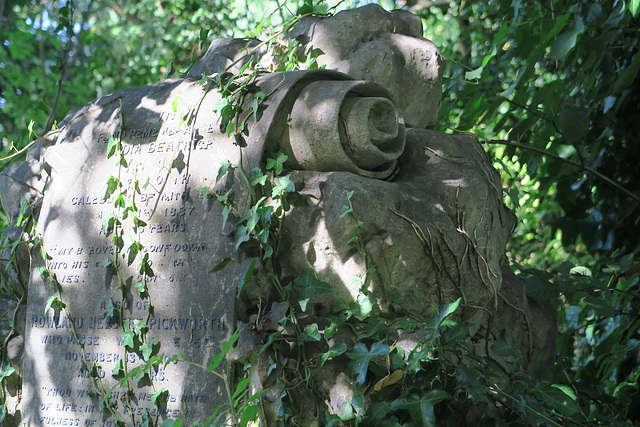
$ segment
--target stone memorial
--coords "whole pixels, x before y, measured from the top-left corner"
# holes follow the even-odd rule
[[[422,36],[421,19],[405,11],[386,12],[378,6],[370,5],[330,17],[302,19],[288,35],[303,53],[319,48],[318,63],[326,69],[257,74],[247,95],[238,101],[241,132],[229,132],[219,114],[224,97],[217,88],[251,61],[266,64],[275,59],[251,41],[218,39],[186,77],[169,79],[153,86],[117,91],[69,113],[58,129],[32,147],[26,160],[0,174],[0,197],[15,226],[4,233],[11,242],[21,241],[20,221],[27,212],[37,219],[37,241],[20,247],[5,271],[17,292],[28,293],[22,364],[22,410],[12,415],[27,425],[111,426],[118,420],[126,423],[180,419],[187,425],[206,422],[228,397],[220,377],[204,370],[237,328],[241,332],[234,360],[252,360],[251,385],[254,391],[270,389],[269,351],[257,354],[268,333],[283,327],[276,322],[294,308],[276,294],[268,281],[256,279],[265,263],[259,248],[241,239],[241,216],[255,203],[247,183],[264,164],[269,153],[284,152],[294,189],[279,232],[278,275],[282,283],[292,282],[301,272],[312,268],[318,279],[330,284],[334,291],[314,297],[313,304],[298,312],[300,327],[327,327],[327,315],[339,301],[373,300],[381,317],[390,321],[408,316],[424,318],[445,303],[461,299],[460,317],[479,326],[473,332],[483,337],[506,327],[530,359],[548,359],[553,319],[546,306],[526,298],[523,285],[500,267],[506,243],[516,219],[503,203],[500,179],[477,140],[470,135],[450,135],[433,131],[440,103],[444,60],[436,47]],[[339,357],[317,373],[318,391],[334,414],[351,401],[354,385]],[[357,337],[345,327],[330,340],[315,343],[308,350],[323,354],[338,338],[353,343]],[[265,392],[263,399],[267,424],[278,414],[280,394]],[[395,338],[408,347],[417,345],[414,337],[399,330]],[[531,315],[540,322],[534,332],[523,317]],[[360,245],[349,243],[355,232],[359,233]],[[220,164],[228,164],[227,173],[219,173]],[[202,76],[219,77],[201,83]],[[344,216],[346,205],[355,214]]]
[[[184,351],[184,359],[205,366],[234,328],[235,285],[248,268],[242,262],[228,265],[223,280],[212,274],[211,254],[227,250],[221,235],[221,207],[202,195],[201,188],[215,183],[217,163],[237,156],[214,142],[219,128],[213,115],[200,115],[190,124],[180,123],[181,114],[173,111],[170,102],[178,96],[188,100],[201,98],[202,89],[196,82],[177,80],[150,88],[127,90],[104,97],[71,115],[54,144],[47,148],[43,161],[49,177],[39,217],[39,233],[46,256],[43,266],[57,281],[65,308],[63,313],[43,309],[56,290],[34,262],[29,288],[24,360],[23,421],[36,425],[59,424],[60,420],[70,425],[109,425],[118,418],[128,421],[129,410],[140,418],[146,408],[152,418],[182,418],[188,423],[205,421],[222,401],[223,385],[213,376],[204,379],[199,368],[183,363],[158,363],[139,378],[129,379],[131,404],[114,405],[117,412],[104,420],[99,410],[101,398],[124,403],[129,387],[122,387],[111,374],[116,366],[134,368],[150,358],[123,346],[123,330],[134,329],[134,321],[148,325],[147,343],[151,350],[155,345],[166,360]],[[119,250],[113,238],[122,231],[123,246],[140,244],[148,258],[148,271],[140,267],[140,256],[128,265],[127,258],[113,255]],[[123,192],[141,223],[136,229],[113,205]],[[110,139],[122,141],[122,162],[118,165],[118,155],[108,159],[106,151]],[[166,406],[158,408],[150,402],[153,394],[164,388],[168,391]],[[117,178],[123,183],[109,196],[105,196],[108,181]],[[123,223],[120,229],[108,231],[109,218],[114,215]],[[200,107],[211,112],[210,98],[205,98]],[[145,285],[145,299],[134,289],[141,284]],[[98,382],[91,380],[89,369],[97,370]]]

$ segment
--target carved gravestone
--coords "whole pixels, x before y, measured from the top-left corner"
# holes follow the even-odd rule
[[[500,269],[505,246],[516,220],[503,204],[500,179],[475,137],[433,131],[440,103],[444,62],[438,49],[422,36],[421,19],[405,11],[387,12],[373,4],[327,18],[303,18],[290,33],[304,51],[322,50],[317,62],[328,69],[262,74],[253,81],[243,105],[244,132],[237,139],[226,136],[214,111],[221,97],[215,88],[198,84],[202,74],[238,73],[254,44],[241,40],[216,40],[186,78],[167,80],[158,85],[115,92],[69,114],[57,131],[35,145],[25,161],[0,174],[0,197],[16,225],[23,195],[34,209],[44,256],[19,252],[6,270],[14,281],[26,288],[25,271],[29,276],[25,342],[22,418],[28,425],[110,425],[118,418],[128,419],[124,402],[129,402],[138,422],[145,412],[158,420],[182,418],[188,426],[208,419],[219,404],[227,402],[218,377],[188,363],[174,363],[173,356],[205,367],[236,327],[244,328],[234,358],[252,363],[249,374],[253,391],[266,390],[260,400],[268,426],[283,408],[271,371],[271,353],[257,351],[290,308],[266,281],[244,279],[252,262],[259,273],[262,255],[256,247],[239,241],[238,218],[252,205],[245,181],[256,167],[264,166],[265,152],[285,151],[295,190],[280,230],[279,281],[290,282],[302,271],[312,269],[320,280],[330,283],[335,292],[314,296],[313,306],[298,312],[300,327],[327,328],[327,316],[340,301],[360,301],[364,295],[389,324],[406,317],[427,317],[438,307],[460,298],[460,317],[476,326],[480,349],[489,324],[494,337],[507,328],[530,359],[548,355],[553,318],[532,333],[526,317],[545,310],[527,300],[522,284]],[[315,373],[318,394],[335,415],[352,402],[355,381],[347,373],[348,360],[337,357]],[[130,372],[154,355],[160,358],[148,371],[122,385],[116,367],[125,360]],[[316,356],[325,353],[339,338],[352,344],[358,341],[352,330],[345,328],[310,349]],[[147,344],[131,352],[128,331],[141,323],[148,324]],[[138,218],[145,223],[135,228],[131,214],[124,215],[117,198],[122,192]],[[410,351],[420,340],[397,329],[398,344]],[[231,189],[233,210],[225,224],[224,206],[216,199]],[[305,418],[308,403],[295,389],[288,392]],[[115,141],[121,141],[123,161],[106,153]],[[219,177],[220,161],[243,166]],[[101,394],[117,412],[100,414]],[[104,229],[113,214],[122,221],[122,228]],[[150,268],[142,275],[139,257],[147,253]],[[349,244],[357,226],[362,232],[361,245]],[[65,307],[46,304],[58,291]],[[165,388],[159,411],[151,398]],[[143,247],[137,258],[127,253],[139,243]],[[125,233],[116,246],[112,238],[121,229]],[[343,212],[348,204],[361,222]],[[16,242],[16,230],[4,234]],[[113,255],[122,246],[125,257]],[[262,56],[267,67],[273,58]],[[500,321],[491,324],[488,313]]]
[[[106,396],[121,419],[130,420],[124,403],[126,390],[111,373],[123,359],[130,372],[154,354],[164,355],[164,361],[184,352],[180,359],[206,366],[234,328],[233,307],[237,284],[247,268],[241,263],[212,266],[210,254],[232,252],[233,248],[223,248],[221,206],[200,190],[215,185],[218,166],[222,160],[235,160],[238,154],[231,144],[219,145],[220,131],[213,114],[201,115],[189,125],[183,121],[184,107],[174,113],[171,104],[175,98],[211,112],[213,97],[202,98],[203,88],[194,81],[175,80],[153,87],[122,91],[100,99],[70,116],[57,140],[65,142],[48,148],[43,163],[50,176],[39,217],[38,228],[46,258],[43,266],[57,281],[66,310],[56,313],[55,306],[44,311],[47,301],[57,290],[34,264],[29,289],[24,366],[24,421],[33,425],[109,425],[118,418],[112,415],[102,419],[99,402]],[[182,418],[189,424],[208,419],[217,405],[224,402],[223,384],[217,377],[189,364],[172,362],[157,364],[129,382],[132,409],[138,421],[146,408],[152,418]],[[105,224],[113,214],[121,216],[124,250],[133,242],[142,243],[152,270],[142,275],[139,256],[128,265],[128,257],[113,257],[118,248]],[[121,321],[132,326],[136,319],[148,325],[148,341],[151,353],[124,351]],[[129,202],[134,202],[138,218],[145,222],[135,233],[131,223],[113,205],[123,191]],[[121,140],[124,163],[117,165],[118,155],[108,158],[106,151],[110,138]],[[151,401],[152,394],[166,388],[166,404],[158,408]],[[124,185],[105,198],[108,179],[118,178]],[[141,298],[134,286],[144,282],[149,298]],[[218,278],[224,269],[224,281]]]

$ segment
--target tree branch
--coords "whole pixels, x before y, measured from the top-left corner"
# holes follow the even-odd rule
[[[506,101],[526,111],[530,114],[552,124],[557,133],[564,137],[564,135],[554,120],[548,118],[534,110],[524,105],[518,103],[505,97],[503,97]],[[585,169],[585,162],[577,144],[573,143],[572,145],[575,149],[581,163],[580,167]]]
[[[488,144],[498,144],[511,146],[536,152],[541,154],[564,162],[572,165],[608,183],[631,198],[639,204],[640,204],[640,197],[639,197],[612,179],[595,170],[570,159],[567,159],[543,149],[538,148],[514,141],[497,140],[482,141]]]

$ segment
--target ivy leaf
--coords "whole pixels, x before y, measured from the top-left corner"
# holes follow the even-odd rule
[[[327,352],[323,354],[319,365],[317,369],[319,370],[330,358],[336,357],[343,354],[347,351],[347,346],[344,341],[340,341],[340,342],[332,346]]]
[[[439,329],[444,319],[456,310],[459,304],[460,304],[461,298],[449,304],[446,304],[440,311],[429,318],[426,323],[426,328],[431,331],[427,336],[427,340],[431,341],[437,338],[439,335],[438,329]]]
[[[223,219],[222,226],[222,230],[224,230],[226,223],[227,222],[229,213],[232,211],[232,206],[230,205],[226,205],[223,207],[222,214]]]
[[[123,359],[118,359],[118,360],[115,366],[112,371],[112,375],[113,377],[117,377],[123,373],[124,372],[124,368]]]
[[[484,67],[480,67],[471,71],[465,72],[465,79],[468,80],[479,79],[483,71]]]
[[[221,165],[218,171],[216,179],[216,183],[226,174],[231,170],[233,169],[233,167],[229,160],[224,160],[220,162]]]
[[[461,389],[466,390],[467,395],[473,400],[479,402],[486,402],[488,401],[484,394],[485,394],[485,388],[480,379],[483,375],[481,373],[469,367],[459,365],[456,371],[457,377],[461,384]]]
[[[315,48],[310,50],[310,51],[306,53],[306,59],[303,65],[303,68],[307,70],[312,69],[318,69],[318,67],[317,58],[325,53],[319,48]]]
[[[133,331],[137,334],[138,334],[146,330],[148,330],[148,324],[139,319],[134,319],[133,322]]]
[[[231,121],[227,123],[226,127],[225,132],[227,136],[231,136],[233,133],[235,126],[235,124]]]
[[[239,424],[241,426],[248,426],[249,422],[256,421],[258,414],[258,405],[251,405],[249,406],[244,408]]]
[[[141,295],[145,294],[147,291],[147,287],[145,283],[141,281],[142,282],[136,282],[135,285],[136,291]]]
[[[153,277],[155,274],[152,269],[151,267],[151,263],[149,259],[149,253],[144,253],[144,254],[141,258],[138,268],[139,273],[148,277]]]
[[[298,277],[294,280],[294,284],[301,289],[297,295],[297,299],[303,312],[306,311],[307,303],[312,296],[333,292],[336,290],[328,283],[318,280],[313,269],[307,268],[302,271]]]
[[[339,417],[341,421],[347,421],[352,419],[356,417],[355,416],[353,412],[353,407],[351,403],[350,402],[346,402],[343,406],[340,414]]]
[[[494,342],[491,346],[491,350],[497,355],[503,357],[508,357],[512,356],[520,360],[523,357],[520,351],[517,347],[514,338],[510,335],[504,332],[499,340]]]
[[[209,187],[205,186],[204,185],[201,189],[201,192],[203,201],[203,205],[205,205],[210,191]]]
[[[114,205],[116,208],[120,208],[123,209],[126,207],[127,201],[123,194],[119,194],[115,201],[114,200]]]
[[[151,427],[151,418],[148,410],[146,409],[145,409],[142,415],[142,419],[140,424],[140,427]]]
[[[358,320],[362,321],[367,318],[375,306],[376,306],[377,300],[370,292],[366,292],[361,290],[358,294],[355,302],[353,311],[354,315]]]
[[[240,331],[236,330],[230,339],[221,343],[221,348],[220,352],[214,355],[208,367],[207,368],[207,372],[212,372],[218,367],[220,363],[226,356],[230,351],[235,343],[238,339],[240,335]]]
[[[163,408],[161,407],[166,407],[166,404],[168,396],[168,390],[164,388],[161,389],[152,394],[151,398],[152,404],[158,407]]]
[[[119,179],[113,176],[110,176],[107,181],[106,186],[107,187],[105,193],[104,198],[108,200],[110,196],[115,193],[117,189],[121,186],[121,183]]]
[[[298,336],[298,340],[299,342],[308,341],[320,341],[321,337],[317,324],[312,324],[306,327],[304,332]]]
[[[404,329],[407,333],[410,333],[414,331],[420,324],[414,320],[407,318],[403,318],[393,324],[394,328],[400,329]]]
[[[7,362],[6,364],[0,372],[0,382],[3,382],[5,378],[9,377],[10,376],[15,372],[15,368],[13,367]]]
[[[312,14],[315,12],[315,9],[312,2],[308,0],[304,0],[306,1],[297,9],[296,14],[298,16],[300,16]]]
[[[640,70],[640,53],[636,53],[633,57],[630,64],[624,68],[619,71],[618,76],[613,86],[611,95],[617,95],[629,87],[634,82],[637,75]]]
[[[245,283],[249,281],[253,276],[253,271],[255,267],[256,262],[256,258],[253,258],[250,262],[250,264],[246,272],[243,276],[238,285],[237,299],[238,298],[239,298],[243,287]]]
[[[272,198],[276,198],[278,196],[283,192],[288,193],[295,191],[295,187],[294,183],[290,181],[290,174],[283,177],[278,178],[276,181],[277,185],[273,188],[272,193]]]
[[[248,227],[244,225],[240,225],[237,231],[239,236],[235,246],[236,251],[240,246],[241,244],[250,240],[251,236],[251,231]]]
[[[259,185],[264,186],[268,177],[268,176],[264,174],[260,168],[255,168],[253,169],[252,170],[252,176],[250,180],[250,184],[253,188],[257,185]]]
[[[348,205],[344,205],[346,206],[343,206],[343,211],[340,216],[340,219],[342,219],[342,218],[350,213],[354,212],[353,211]]]
[[[255,94],[253,99],[250,105],[250,107],[254,116],[254,120],[258,120],[257,115],[260,105],[265,98],[266,94],[262,92],[259,92]]]
[[[107,304],[106,310],[105,311],[103,315],[104,320],[107,321],[111,318],[114,317],[114,312],[116,309],[114,302],[112,298],[110,298]]]
[[[580,411],[574,399],[575,395],[572,392],[568,393],[565,391],[571,390],[567,387],[557,386],[546,383],[542,383],[536,390],[542,397],[545,403],[567,417],[570,417]]]
[[[180,151],[177,156],[173,160],[171,166],[171,168],[173,168],[177,169],[180,174],[185,169],[186,165],[184,161],[184,155],[183,151]]]
[[[456,344],[464,341],[470,337],[469,323],[462,322],[451,327],[446,329],[442,334],[442,345],[452,346]]]
[[[352,374],[357,374],[356,383],[360,384],[364,383],[370,361],[375,357],[385,355],[389,353],[389,346],[384,343],[384,339],[372,345],[369,351],[364,343],[357,343],[354,347],[351,356],[350,370]]]
[[[261,347],[257,354],[257,356],[261,355],[265,350],[271,346],[282,333],[282,331],[278,331],[269,335],[269,336],[266,343]]]
[[[19,216],[17,220],[17,227],[20,227],[23,221],[26,217],[27,216],[26,214],[28,206],[28,202],[26,198],[22,197],[20,201],[20,205],[21,207]]]
[[[288,157],[283,151],[278,151],[273,158],[268,158],[266,166],[267,170],[273,170],[276,175],[280,175],[282,173],[284,164],[288,159]]]
[[[179,100],[179,95],[172,100],[171,105],[172,109],[174,113],[177,112]]]
[[[390,403],[384,400],[382,401],[376,401],[375,404],[371,404],[369,408],[367,408],[366,413],[367,420],[373,424],[370,425],[374,425],[373,423],[380,423],[380,421],[385,420],[389,418],[388,416],[391,411]],[[391,427],[401,426],[401,424],[397,423],[395,424],[387,424]],[[376,425],[380,424],[375,424]]]
[[[416,425],[427,426],[436,426],[436,421],[434,411],[434,405],[440,402],[452,398],[449,394],[443,390],[435,389],[421,395],[413,394],[407,397],[400,397],[390,404],[391,410],[396,410],[400,409],[408,411],[412,420]]]
[[[106,151],[106,156],[107,158],[111,158],[115,153],[120,141],[112,136],[109,137],[107,148]]]
[[[640,0],[631,0],[628,7],[630,12],[634,19],[635,18],[638,16],[638,12],[640,7]]]
[[[176,362],[182,357],[183,357],[185,353],[182,349],[180,353],[175,355],[168,359],[164,360],[164,364],[163,369],[167,367],[169,363]]]
[[[65,308],[66,304],[62,302],[58,297],[57,295],[53,295],[47,300],[44,311],[44,315],[46,316],[50,308],[53,308],[56,317],[58,317],[60,312]]]
[[[234,400],[243,394],[243,393],[246,389],[249,383],[250,378],[245,378],[238,382],[232,398]]]
[[[123,344],[125,348],[133,349],[134,347],[134,334],[130,327],[130,322],[128,318],[125,322],[123,334]]]

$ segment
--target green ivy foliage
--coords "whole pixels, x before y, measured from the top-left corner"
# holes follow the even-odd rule
[[[637,254],[640,249],[640,177],[635,164],[640,155],[640,139],[634,130],[640,113],[640,3],[636,1],[574,1],[532,2],[501,0],[489,2],[432,3],[430,7],[418,11],[424,19],[427,36],[441,46],[448,63],[439,128],[446,132],[474,132],[485,144],[502,176],[505,199],[520,221],[508,247],[507,258],[526,279],[530,296],[554,301],[560,315],[558,350],[555,369],[547,378],[573,389],[579,411],[569,415],[570,424],[625,425],[639,422],[640,414],[630,402],[638,398],[640,285]]]
[[[637,1],[575,1],[531,2],[503,0],[490,2],[453,3],[420,11],[427,23],[427,31],[442,41],[443,51],[448,61],[445,98],[440,114],[441,128],[446,131],[470,131],[487,142],[505,174],[505,186],[512,204],[527,224],[520,227],[518,236],[522,238],[516,250],[534,249],[536,238],[549,232],[554,239],[557,232],[563,247],[604,251],[619,249],[627,252],[635,251],[640,243],[638,234],[629,232],[638,229],[640,198],[640,177],[636,170],[635,161],[640,153],[639,137],[634,133],[634,118],[638,118],[640,56],[638,52],[640,21]]]

